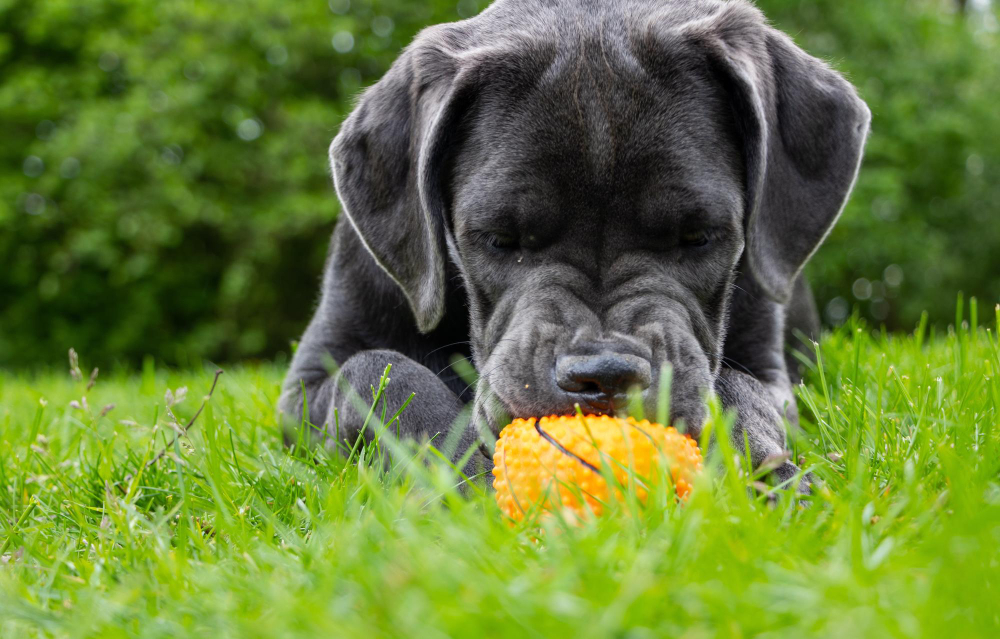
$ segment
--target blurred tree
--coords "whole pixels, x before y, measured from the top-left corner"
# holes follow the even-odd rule
[[[147,353],[171,363],[270,356],[286,349],[308,320],[337,206],[326,166],[326,149],[359,89],[375,81],[421,26],[476,14],[486,1],[343,0],[288,2],[277,0],[89,0],[0,0],[0,251],[0,365],[16,366],[58,361],[72,344],[92,360],[135,362]],[[894,327],[910,327],[924,307],[946,322],[957,288],[995,302],[1000,291],[1000,112],[995,107],[1000,71],[995,8],[959,14],[954,3],[932,0],[760,0],[761,8],[812,53],[831,60],[857,84],[874,112],[873,132],[858,187],[844,217],[809,269],[828,320],[838,322],[855,302],[865,315]]]
[[[808,268],[828,322],[840,322],[852,305],[859,305],[862,315],[893,328],[912,328],[925,308],[940,323],[954,318],[954,299],[960,289],[993,305],[1000,300],[1000,112],[995,105],[1000,92],[1000,40],[995,9],[987,3],[977,3],[981,10],[960,16],[952,3],[933,0],[827,1],[762,0],[759,4],[778,26],[792,34],[807,51],[829,60],[856,84],[873,112],[872,133],[855,190],[842,218]]]
[[[459,19],[459,8],[474,14],[476,3],[413,3],[400,0],[333,0],[329,2],[89,0],[0,1],[0,134],[4,140],[0,156],[0,364],[21,365],[60,358],[70,344],[96,359],[135,361],[147,353],[175,363],[206,357],[225,359],[274,355],[300,332],[314,302],[326,244],[338,208],[327,169],[326,150],[355,93],[377,79],[418,29],[430,23]]]

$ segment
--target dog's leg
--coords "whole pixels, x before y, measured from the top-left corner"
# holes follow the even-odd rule
[[[390,350],[366,350],[351,356],[332,377],[324,370],[301,371],[294,366],[286,379],[279,405],[285,423],[286,437],[293,436],[300,427],[303,406],[308,405],[308,420],[316,429],[308,427],[331,447],[339,440],[350,449],[361,433],[372,399],[371,387],[377,384],[388,363],[392,365],[389,383],[384,394],[386,420],[396,413],[412,393],[414,398],[401,414],[397,425],[393,425],[391,435],[422,441],[430,439],[455,462],[461,459],[471,448],[475,448],[463,470],[469,475],[481,473],[487,465],[459,398],[429,369],[396,351]],[[381,399],[363,434],[365,441],[371,441],[376,435],[383,409]]]
[[[783,419],[774,401],[774,396],[782,393],[773,392],[757,379],[747,374],[728,368],[723,368],[716,382],[716,391],[724,408],[734,410],[736,414],[736,420],[732,432],[733,446],[738,451],[743,451],[749,445],[750,463],[757,469],[766,460],[786,453],[786,434]],[[782,483],[793,478],[800,470],[791,460],[785,460],[771,472]],[[796,488],[801,492],[808,492],[808,477]]]

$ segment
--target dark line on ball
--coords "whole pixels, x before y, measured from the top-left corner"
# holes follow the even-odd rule
[[[600,469],[581,457],[566,448],[548,433],[541,428],[540,423],[536,421],[535,428],[539,435],[548,442],[555,447],[562,453],[575,459],[580,463],[598,474],[601,474]]]

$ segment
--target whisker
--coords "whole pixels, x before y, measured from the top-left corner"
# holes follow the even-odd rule
[[[732,284],[734,288],[744,293],[752,299],[759,302],[759,298],[751,292],[745,288],[737,284],[735,280]],[[741,274],[737,273],[738,278]]]
[[[452,362],[448,365],[443,368],[436,373],[439,376],[457,363],[458,360]],[[504,338],[500,340],[499,339],[498,344],[507,341],[514,341],[516,338]],[[467,361],[472,364],[472,357],[467,357],[463,356],[458,359]],[[451,346],[458,344],[470,344],[472,343],[467,341],[465,342],[457,342],[449,346]],[[434,350],[427,354],[429,355],[433,353],[442,348],[446,348],[448,346],[444,346]]]
[[[741,363],[733,359],[726,356],[722,356],[722,361],[732,366],[737,367],[748,374],[754,376],[753,372]]]
[[[481,373],[478,380],[470,384],[465,387],[460,395],[465,393],[467,391],[474,385],[481,381],[485,380],[489,375],[501,368],[506,364],[504,363],[499,364],[489,371],[485,373]]]
[[[467,340],[465,341],[459,341],[449,344],[444,345],[434,349],[425,354],[425,357],[428,357],[441,350],[455,346],[462,345],[469,345],[472,343]]]
[[[461,357],[454,359],[456,360],[447,365],[436,373],[437,376],[439,376],[446,371],[454,366],[460,362],[458,361],[464,361],[469,362],[471,367],[471,357]]]

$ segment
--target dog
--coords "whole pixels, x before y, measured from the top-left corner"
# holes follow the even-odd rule
[[[427,28],[406,48],[381,80],[365,91],[331,145],[329,160],[343,215],[333,233],[318,305],[291,362],[278,407],[290,428],[312,423],[331,446],[335,437],[355,442],[365,418],[357,396],[371,400],[371,386],[392,363],[386,410],[390,416],[414,393],[397,426],[402,436],[450,442],[448,452],[472,474],[490,470],[491,442],[509,418],[553,414],[622,412],[632,397],[652,415],[667,364],[672,372],[669,419],[697,437],[706,419],[706,397],[712,392],[737,415],[731,437],[756,467],[783,457],[787,423],[798,423],[786,343],[793,328],[815,336],[819,317],[801,270],[836,221],[856,180],[871,114],[850,83],[823,62],[805,53],[746,0],[499,0],[472,19]],[[471,386],[450,366],[456,355],[472,360],[480,381]],[[786,482],[800,471],[787,459],[772,472]]]

